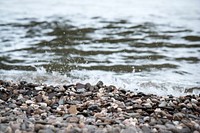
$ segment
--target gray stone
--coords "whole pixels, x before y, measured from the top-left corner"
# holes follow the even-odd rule
[[[59,105],[63,105],[65,102],[65,101],[62,97],[58,102]]]
[[[122,130],[120,133],[138,133],[138,132],[137,128],[133,126],[134,127],[127,127],[127,128]]]
[[[162,101],[158,106],[159,107],[166,107],[167,106],[167,102],[166,101]]]
[[[184,116],[184,114],[179,112],[180,113],[175,113],[173,116],[174,121],[175,120],[179,120],[178,121],[182,119]]]
[[[143,127],[141,128],[143,133],[150,133],[151,131],[152,130],[148,127],[144,125],[145,126],[141,126]]]
[[[150,118],[151,117],[147,116],[143,118],[144,122],[149,122]]]
[[[85,126],[89,133],[94,133],[96,130],[96,126],[92,125],[87,125]]]
[[[48,128],[40,130],[39,131],[38,133],[54,133],[54,131],[52,129]]]

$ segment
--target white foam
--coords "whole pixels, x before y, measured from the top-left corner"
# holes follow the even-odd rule
[[[167,76],[165,77],[167,78],[159,79],[161,77],[154,77],[151,75],[140,73],[123,73],[117,74],[113,72],[100,71],[94,70],[74,70],[70,72],[65,74],[61,74],[58,72],[47,72],[45,68],[41,67],[37,67],[33,66],[36,68],[36,71],[20,71],[12,70],[8,71],[2,70],[0,72],[0,79],[4,80],[21,81],[23,80],[29,82],[44,84],[53,85],[74,84],[78,82],[81,83],[90,83],[94,86],[98,81],[102,80],[105,85],[114,85],[118,88],[122,88],[136,92],[143,92],[147,94],[166,95],[172,95],[176,96],[185,95],[184,90],[187,88],[194,87],[194,84],[190,84],[187,82],[183,82],[179,81],[180,79],[174,80],[176,79],[172,76],[170,80],[170,76],[163,75],[163,77]],[[195,94],[200,94],[200,90],[196,90],[192,93]]]

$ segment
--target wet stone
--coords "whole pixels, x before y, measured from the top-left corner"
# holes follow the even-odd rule
[[[25,81],[20,81],[20,85],[26,85],[28,83]]]
[[[77,89],[76,92],[76,93],[81,94],[85,92],[87,90],[84,88],[79,88],[81,89]]]
[[[101,109],[98,105],[94,104],[95,105],[90,105],[88,108],[88,110],[100,112],[101,110]]]
[[[145,96],[147,95],[142,92],[140,92],[136,94],[138,95],[136,96],[143,97],[141,96]]]
[[[102,88],[103,87],[103,83],[104,82],[100,81],[95,85],[99,88]]]
[[[67,122],[72,123],[78,123],[79,122],[79,118],[74,116],[75,117],[68,117],[67,120],[66,118]]]
[[[58,109],[56,108],[60,105],[56,103],[55,103],[52,105],[51,106],[52,109]]]
[[[76,85],[72,84],[70,85],[63,85],[63,87],[67,90],[69,90]]]
[[[10,98],[10,94],[9,93],[6,89],[2,88],[0,88],[0,99],[6,101]]]
[[[78,90],[79,89],[85,89],[85,85],[80,83],[77,83],[75,88]]]
[[[111,85],[106,88],[107,92],[111,92],[114,91],[114,90],[116,87],[112,85]]]

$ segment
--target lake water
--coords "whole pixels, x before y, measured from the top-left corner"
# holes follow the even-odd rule
[[[31,82],[54,84],[66,84],[78,82],[96,84],[100,79],[107,85],[112,84],[127,89],[162,95],[166,95],[170,94],[177,95],[184,95],[184,89],[192,87],[200,87],[200,4],[200,0],[155,0],[151,1],[147,0],[74,0],[50,0],[46,1],[36,0],[0,0],[0,79],[17,81],[24,80]],[[192,93],[197,94],[200,92],[197,90]]]

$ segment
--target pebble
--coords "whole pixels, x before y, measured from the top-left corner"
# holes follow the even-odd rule
[[[184,116],[184,114],[180,112],[179,113],[175,113],[173,116],[173,119],[176,120],[180,121]]]
[[[177,97],[173,96],[158,96],[150,94],[137,93],[121,88],[118,89],[112,85],[106,86],[101,80],[95,85],[78,83],[69,85],[50,86],[43,84],[38,84],[28,83],[24,81],[20,83],[7,82],[0,80],[0,132],[7,132],[9,133],[14,132],[18,133],[25,132],[38,132],[42,133],[61,132],[93,133],[91,132],[106,133],[130,133],[135,132],[140,133],[147,132],[157,133],[161,132],[170,133],[174,132],[179,133],[185,133],[189,132],[194,133],[199,133],[200,129],[200,97],[195,95],[190,95]]]
[[[144,127],[143,125],[141,129],[143,133],[151,133],[151,129],[147,126],[144,125]]]
[[[134,127],[129,127],[121,131],[121,133],[138,133],[138,132],[137,128],[133,126]]]
[[[69,113],[72,114],[77,114],[78,113],[76,105],[71,105],[69,109],[68,110]]]
[[[34,103],[35,102],[31,100],[27,100],[26,103],[27,104],[29,105]]]
[[[144,122],[149,122],[150,118],[151,117],[147,116],[143,118]]]
[[[151,103],[147,103],[143,104],[146,108],[152,108],[152,107]]]
[[[166,107],[167,103],[166,101],[162,101],[158,106],[159,107]]]
[[[75,117],[69,117],[67,118],[67,122],[72,123],[78,123],[79,121],[79,119],[78,118],[74,116]]]
[[[198,100],[194,99],[191,99],[191,102],[195,104],[198,104],[199,103]]]
[[[102,88],[103,87],[103,83],[104,82],[100,81],[96,84],[97,87]]]
[[[43,90],[44,86],[39,86],[35,87],[35,90],[39,91]]]

